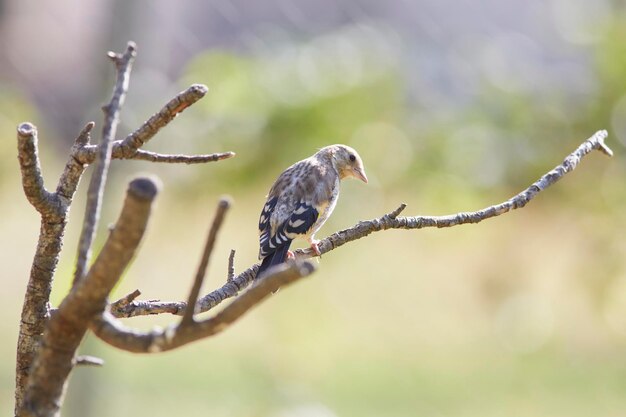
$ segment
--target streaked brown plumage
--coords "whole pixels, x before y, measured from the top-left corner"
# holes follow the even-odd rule
[[[259,220],[260,245],[259,258],[263,260],[257,276],[271,266],[284,262],[285,258],[291,254],[288,250],[292,240],[297,237],[303,237],[310,243],[313,250],[319,254],[314,234],[318,231],[331,214],[337,202],[340,180],[349,176],[367,182],[362,160],[354,149],[344,145],[332,145],[321,149],[314,155],[296,163],[285,170],[277,179],[270,190]]]

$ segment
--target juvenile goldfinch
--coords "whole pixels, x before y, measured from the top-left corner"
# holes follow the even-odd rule
[[[269,192],[259,220],[260,245],[259,258],[263,261],[257,273],[257,278],[270,267],[284,262],[287,257],[293,256],[289,248],[293,239],[300,237],[307,240],[316,254],[320,255],[318,245],[319,241],[314,239],[314,235],[329,217],[336,205],[340,189],[340,180],[351,177],[359,179],[364,182],[368,182],[361,158],[355,150],[345,145],[337,145],[326,146],[310,157],[294,164],[285,170],[276,180]]]

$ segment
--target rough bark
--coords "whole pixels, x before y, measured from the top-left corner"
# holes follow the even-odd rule
[[[95,189],[95,202],[99,204],[109,158],[150,160],[155,162],[178,163],[200,163],[218,161],[235,156],[232,152],[203,155],[164,155],[139,149],[182,111],[202,98],[208,90],[205,86],[195,84],[178,94],[140,127],[122,140],[113,141],[120,108],[127,88],[131,62],[134,57],[135,46],[131,41],[124,54],[108,53],[118,69],[118,77],[111,101],[105,107],[105,121],[103,129],[103,140],[99,146],[90,144],[90,134],[96,123],[90,122],[83,128],[69,152],[68,160],[60,176],[54,193],[46,190],[38,154],[38,137],[36,127],[29,123],[21,123],[17,129],[18,158],[22,177],[23,189],[28,200],[41,215],[40,232],[24,299],[18,337],[16,366],[15,415],[19,414],[23,403],[26,388],[34,385],[29,383],[29,376],[35,360],[40,353],[40,341],[51,315],[49,300],[53,279],[63,242],[63,238],[73,197],[86,167],[95,161],[97,154],[105,162],[94,176],[101,178]],[[83,276],[88,257],[81,254],[76,276]],[[92,204],[85,214],[97,219],[97,211]],[[88,254],[91,244],[86,240],[81,253]],[[73,358],[74,363],[86,363],[90,361]],[[68,343],[72,346],[74,341],[68,339]]]
[[[87,330],[90,322],[95,316],[102,313],[107,304],[107,296],[132,258],[145,230],[149,216],[152,202],[157,193],[157,187],[153,181],[145,178],[139,178],[130,183],[122,211],[116,224],[102,250],[86,276],[77,282],[48,322],[41,341],[36,358],[33,364],[19,417],[50,417],[59,415],[68,376],[74,365],[75,353]]]

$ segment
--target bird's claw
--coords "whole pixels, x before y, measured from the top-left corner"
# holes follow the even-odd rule
[[[319,245],[320,241],[318,240],[311,240],[309,241],[311,250],[313,251],[316,256],[321,256],[321,252],[319,248]]]

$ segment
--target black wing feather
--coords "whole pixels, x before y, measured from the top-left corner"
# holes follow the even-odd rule
[[[286,260],[287,253],[292,241],[297,235],[306,234],[315,223],[319,216],[319,212],[308,203],[300,202],[288,220],[280,225],[275,235],[270,237],[269,219],[262,230],[260,240],[261,246],[260,255],[263,260],[257,272],[257,278],[262,276],[268,268],[282,263]],[[274,201],[272,208],[277,204]],[[264,218],[262,213],[261,219]],[[262,222],[260,221],[260,229]]]
[[[281,264],[285,261],[289,247],[291,243],[291,240],[271,254],[265,257],[262,262],[257,272],[256,277],[260,278],[266,270],[275,265]]]
[[[269,225],[270,217],[276,206],[279,197],[273,197],[267,201],[264,207],[260,216],[259,223],[259,231],[264,232],[262,231],[269,230]]]
[[[319,212],[311,205],[301,201],[292,213],[289,219],[281,224],[274,235],[270,236],[269,216],[266,216],[268,219],[266,227],[261,229],[260,242],[260,256],[264,258],[275,252],[279,249],[282,249],[284,245],[289,245],[293,239],[299,235],[306,234],[316,222],[319,216]],[[275,201],[272,206],[275,207],[276,203]]]
[[[319,216],[319,211],[310,204],[301,201],[296,208],[288,220],[284,224],[285,233],[288,235],[297,235],[306,234],[315,223]]]

